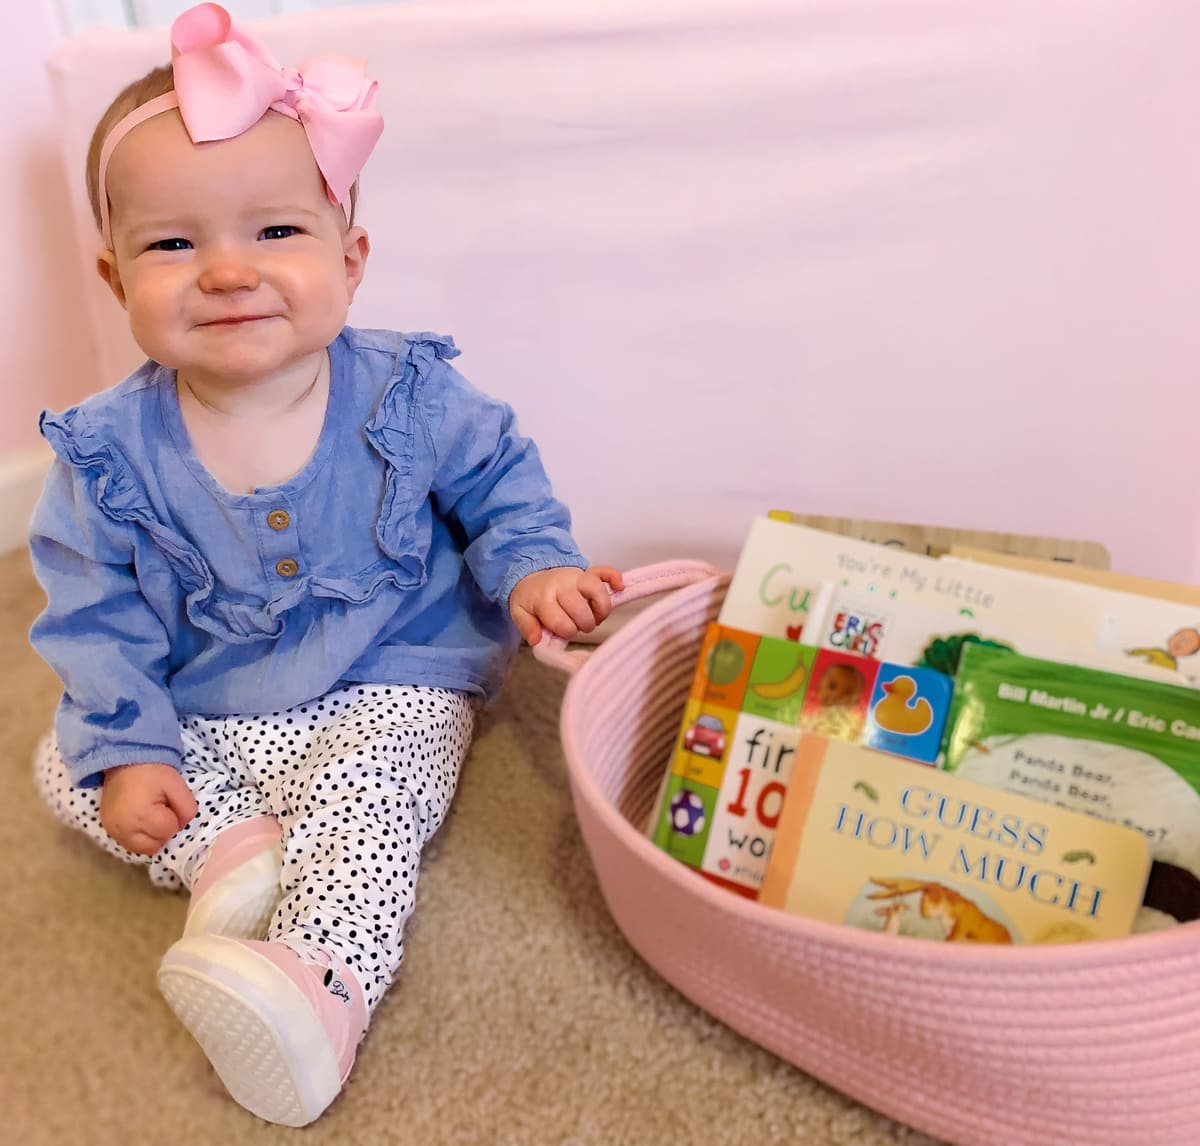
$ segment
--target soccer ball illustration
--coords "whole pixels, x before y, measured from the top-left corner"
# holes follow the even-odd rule
[[[670,803],[670,818],[673,831],[684,836],[694,836],[702,832],[706,822],[705,809],[702,799],[694,792],[684,789],[676,793]]]

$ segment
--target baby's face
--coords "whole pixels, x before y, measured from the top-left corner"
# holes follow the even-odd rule
[[[818,700],[822,705],[831,706],[852,704],[857,700],[862,690],[863,680],[860,674],[851,666],[838,664],[828,667],[821,677],[818,687]]]
[[[106,175],[112,210],[113,252],[100,255],[99,270],[128,311],[133,335],[147,357],[197,379],[240,384],[268,380],[302,364],[331,343],[344,324],[368,251],[366,233],[357,227],[347,231],[341,208],[331,203],[300,124],[272,111],[247,132],[228,141],[193,145],[176,110],[153,117],[134,129],[115,149]]]

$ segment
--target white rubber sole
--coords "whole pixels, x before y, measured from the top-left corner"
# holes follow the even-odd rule
[[[282,862],[282,846],[276,846],[265,850],[239,866],[209,888],[200,899],[190,905],[183,933],[184,937],[208,934],[247,939],[262,939],[282,896],[280,881]]]
[[[276,965],[247,948],[221,937],[200,935],[181,939],[165,955],[157,974],[159,988],[170,1007],[202,1048],[230,1095],[243,1107],[268,1122],[295,1127],[304,1126],[316,1119],[336,1097],[342,1085],[335,1054],[322,1024],[298,987]]]

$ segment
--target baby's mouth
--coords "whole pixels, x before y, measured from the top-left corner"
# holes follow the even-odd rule
[[[217,327],[238,326],[265,320],[275,316],[265,314],[261,315],[250,315],[229,316],[200,323],[201,327]]]

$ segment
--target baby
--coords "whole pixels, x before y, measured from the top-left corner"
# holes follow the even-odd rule
[[[855,706],[859,701],[865,688],[865,681],[860,671],[851,665],[839,662],[828,666],[823,673],[817,687],[817,701],[822,708]]]
[[[54,734],[39,751],[38,782],[55,812],[116,856],[146,866],[154,883],[191,891],[185,934],[162,958],[158,985],[238,1103],[268,1121],[299,1126],[316,1119],[341,1090],[373,1011],[400,965],[422,849],[445,818],[473,729],[476,702],[495,693],[516,643],[591,631],[608,615],[619,572],[583,561],[532,443],[518,433],[511,409],[477,392],[449,363],[458,353],[450,339],[344,326],[369,257],[368,233],[354,221],[357,176],[383,127],[360,62],[325,55],[284,69],[216,3],[187,10],[172,27],[173,62],[127,87],[100,120],[88,158],[89,192],[104,244],[96,262],[149,361],[116,387],[40,424],[57,457],[32,523],[31,550],[48,601],[31,638],[64,683]]]
[[[811,709],[806,717],[806,726],[809,731],[823,735],[854,741],[862,735],[863,714],[859,707],[865,687],[865,680],[859,669],[840,661],[826,666],[815,686]]]

